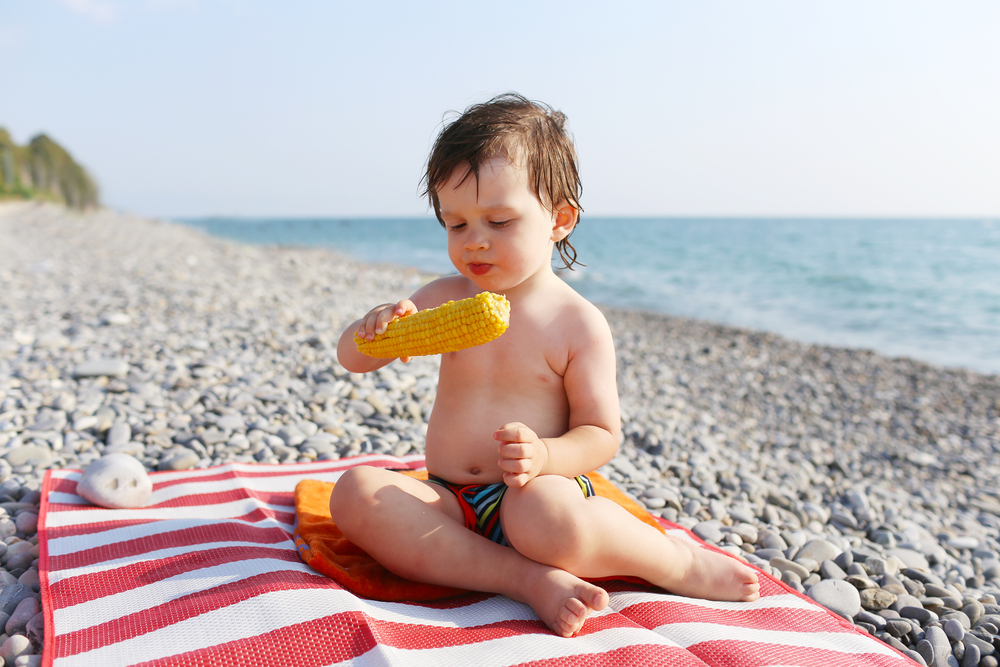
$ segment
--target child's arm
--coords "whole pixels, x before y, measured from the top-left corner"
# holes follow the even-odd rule
[[[405,299],[395,304],[383,304],[375,307],[367,314],[347,327],[339,339],[337,350],[338,362],[347,370],[351,372],[366,373],[388,365],[394,359],[376,359],[363,354],[358,350],[354,340],[355,333],[372,341],[375,334],[382,334],[389,322],[400,317],[419,311],[412,299]],[[410,358],[400,358],[405,364]]]
[[[563,380],[570,409],[567,432],[560,437],[540,439],[530,428],[520,423],[506,424],[493,435],[500,443],[500,466],[504,471],[504,481],[509,486],[520,487],[539,474],[555,474],[571,477],[597,469],[609,461],[618,450],[621,424],[616,379],[615,351],[609,327],[601,314],[595,308],[586,318],[583,327],[571,327],[577,334],[571,341],[568,362]]]
[[[360,352],[354,342],[354,335],[358,334],[370,340],[377,334],[383,333],[390,322],[397,318],[440,305],[448,301],[468,296],[460,291],[463,286],[462,281],[468,282],[459,275],[435,280],[422,287],[408,299],[404,299],[395,304],[389,303],[377,306],[364,316],[347,327],[339,339],[337,350],[338,361],[347,371],[364,373],[376,370],[390,364],[394,359],[380,359],[369,357]],[[405,364],[410,358],[401,358]]]

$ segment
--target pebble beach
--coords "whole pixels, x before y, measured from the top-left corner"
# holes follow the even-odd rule
[[[6,665],[39,665],[45,639],[39,592],[37,524],[41,480],[46,468],[83,468],[106,453],[128,453],[151,471],[199,468],[230,462],[293,463],[374,453],[420,454],[437,383],[438,357],[422,357],[365,375],[347,373],[336,361],[335,346],[342,328],[377,304],[403,298],[432,277],[404,267],[361,264],[328,250],[247,246],[214,238],[186,226],[99,209],[81,213],[46,204],[0,202],[0,657]],[[599,471],[655,514],[689,528],[703,540],[750,562],[922,664],[997,667],[1000,641],[1000,377],[887,357],[868,351],[805,344],[766,333],[659,314],[604,308],[616,341],[624,439],[616,457]]]

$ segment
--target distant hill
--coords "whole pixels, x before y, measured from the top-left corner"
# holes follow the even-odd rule
[[[99,205],[98,189],[95,182],[83,167],[75,162],[68,152],[57,143],[44,134],[37,135],[25,146],[19,146],[14,143],[6,129],[0,128],[0,199],[39,199],[58,202],[74,208],[85,208]]]

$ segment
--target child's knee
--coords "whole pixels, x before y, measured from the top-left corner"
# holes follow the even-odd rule
[[[358,466],[345,471],[337,481],[331,494],[330,501],[330,510],[331,516],[339,525],[358,511],[374,493],[373,476],[375,469],[362,466]]]
[[[554,494],[537,487],[533,490],[530,483],[520,489],[508,491],[503,501],[505,505],[512,500],[503,517],[503,530],[511,545],[524,555],[534,560],[565,569],[581,556],[581,548],[586,542],[588,525],[583,509],[574,497],[558,493]]]

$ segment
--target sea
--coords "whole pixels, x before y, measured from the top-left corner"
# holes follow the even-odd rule
[[[889,356],[904,356],[943,366],[965,368],[988,374],[1000,374],[1000,220],[784,219],[624,218],[584,216],[571,238],[583,267],[559,273],[580,293],[595,303],[691,317],[770,332],[805,342],[874,350]],[[445,233],[435,218],[212,218],[178,220],[214,235],[246,243],[287,246],[329,247],[362,261],[392,263],[443,275],[456,272],[447,257]]]

